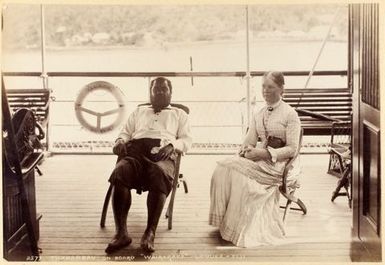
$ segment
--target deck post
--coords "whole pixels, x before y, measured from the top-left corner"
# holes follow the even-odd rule
[[[49,89],[48,84],[48,76],[45,67],[45,52],[46,48],[45,37],[45,9],[43,4],[41,4],[41,52],[42,68],[40,77],[42,78],[43,86],[44,89]],[[50,138],[51,128],[49,115],[46,127],[46,151],[50,151],[52,148]]]
[[[246,77],[245,75],[246,81],[246,98],[247,120],[247,124],[246,128],[249,126],[250,122],[251,113],[251,109],[250,104],[251,106],[250,95],[250,81],[251,77],[250,72],[250,61],[249,42],[249,9],[247,4],[245,9],[246,25]]]

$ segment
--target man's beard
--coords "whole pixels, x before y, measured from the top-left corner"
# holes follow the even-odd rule
[[[156,112],[158,112],[163,109],[167,107],[170,103],[171,99],[171,97],[163,95],[154,95],[150,97],[151,104]]]

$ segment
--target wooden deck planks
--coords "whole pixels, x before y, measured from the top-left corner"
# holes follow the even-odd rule
[[[188,155],[182,158],[181,170],[188,182],[189,193],[185,194],[182,187],[178,190],[174,207],[173,230],[167,230],[167,219],[161,218],[155,242],[157,251],[153,254],[151,261],[224,261],[230,259],[241,261],[350,261],[351,241],[350,237],[352,218],[346,197],[340,197],[333,203],[329,200],[336,185],[337,178],[326,173],[328,160],[328,155],[301,155],[303,170],[301,180],[302,186],[296,193],[305,203],[308,209],[308,215],[303,215],[299,212],[291,211],[286,222],[287,244],[276,246],[264,246],[250,249],[238,248],[220,238],[217,228],[208,225],[209,197],[210,179],[217,160],[225,158],[225,156],[210,156]],[[139,250],[139,241],[145,228],[147,215],[146,206],[146,193],[138,195],[133,192],[133,203],[128,219],[128,229],[134,242],[127,248],[111,256],[105,256],[104,249],[114,234],[114,225],[112,211],[109,207],[105,229],[99,227],[100,213],[108,184],[107,180],[117,158],[109,155],[60,155],[47,158],[40,167],[45,175],[37,178],[37,211],[43,214],[40,227],[40,238],[39,245],[42,249],[42,261],[69,260],[77,261],[110,260],[118,260],[120,256],[126,256],[127,261],[131,255],[136,260],[146,260],[151,259]],[[355,249],[359,252],[365,250]]]

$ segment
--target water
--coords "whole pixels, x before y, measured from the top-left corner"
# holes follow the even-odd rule
[[[111,48],[87,50],[81,49],[48,50],[46,54],[45,71],[50,72],[60,71],[71,72],[101,71],[108,72],[179,72],[190,71],[190,55],[193,60],[193,70],[199,72],[246,71],[246,52],[244,43],[232,42],[217,42],[215,43],[182,43],[172,46],[165,46],[161,49],[140,48]],[[173,83],[173,100],[188,105],[191,110],[190,118],[195,142],[211,143],[213,142],[240,143],[246,123],[246,108],[244,99],[246,95],[246,80],[236,77],[194,77],[192,86],[191,78],[176,77],[171,79]],[[118,133],[119,128],[104,134],[96,134],[83,129],[75,117],[74,102],[81,88],[94,81],[101,80],[107,81],[119,87],[122,92],[129,113],[140,103],[148,100],[148,78],[113,78],[55,77],[49,79],[49,86],[53,91],[54,101],[51,105],[51,141],[98,141],[113,140]],[[250,44],[250,71],[261,71],[273,69],[282,71],[311,70],[321,46],[321,42],[287,41],[256,41]],[[4,51],[2,71],[41,71],[40,51]],[[329,42],[325,47],[315,70],[347,70],[347,42]],[[99,92],[91,97],[87,97],[86,102],[91,109],[100,112],[117,107],[112,97],[104,92]],[[40,88],[43,81],[39,78],[6,77],[6,88]],[[313,77],[308,87],[318,88],[327,87],[346,87],[346,77]],[[255,101],[257,106],[263,105],[260,91],[261,79],[256,77],[251,79],[251,98]],[[303,88],[307,77],[286,77],[286,88]],[[102,121],[104,126],[112,122],[117,117],[112,115]],[[93,117],[87,117],[90,123],[96,123]]]

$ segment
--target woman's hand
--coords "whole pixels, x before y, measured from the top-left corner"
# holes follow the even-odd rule
[[[250,145],[245,146],[247,145],[242,145],[239,150],[238,153],[239,156],[241,157],[245,157],[245,150],[248,148],[254,148],[252,147],[254,146]]]
[[[271,156],[270,155],[268,151],[266,149],[258,147],[246,147],[244,150],[244,157],[250,160],[255,161],[267,159]]]
[[[244,153],[244,149],[247,147],[245,146],[241,146],[241,147],[238,152],[238,154],[240,157],[244,157],[245,151]]]

